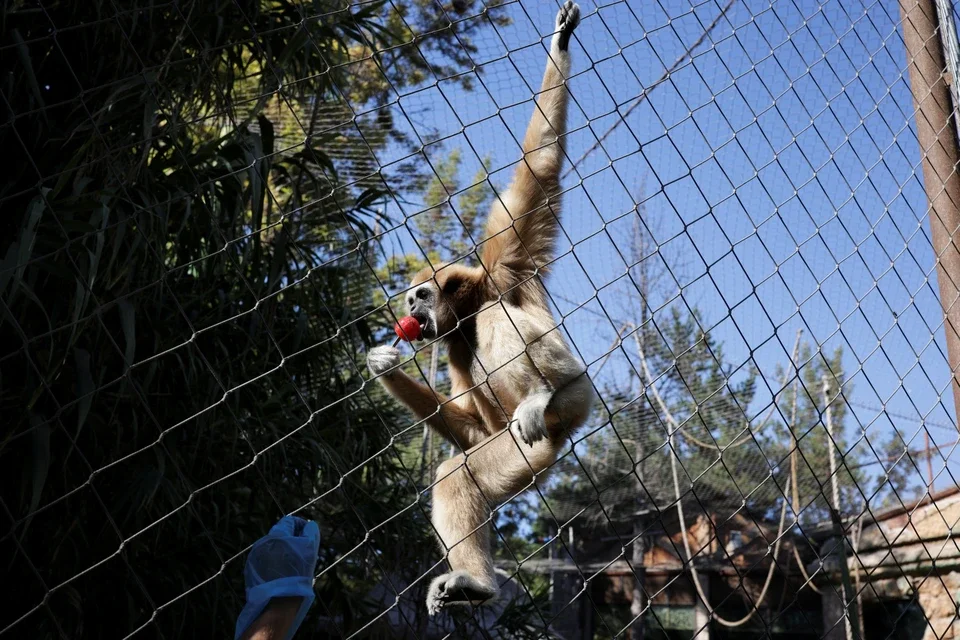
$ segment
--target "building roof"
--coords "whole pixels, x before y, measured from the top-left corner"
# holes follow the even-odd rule
[[[905,504],[889,508],[881,511],[872,517],[873,521],[878,522],[885,521],[915,510],[919,507],[936,502],[954,495],[960,493],[960,485],[955,485],[931,494],[926,492],[920,497]]]

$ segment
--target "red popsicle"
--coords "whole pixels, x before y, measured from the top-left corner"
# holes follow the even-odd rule
[[[408,342],[420,339],[422,334],[420,323],[413,316],[405,316],[398,321],[394,326],[394,330],[398,337],[394,344],[394,346],[402,339]]]

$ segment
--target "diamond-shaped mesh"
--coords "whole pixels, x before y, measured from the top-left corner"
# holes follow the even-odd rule
[[[244,601],[242,564],[251,545],[286,513],[316,520],[321,530],[315,602],[298,635],[326,638],[960,638],[960,506],[956,368],[960,363],[957,228],[956,40],[953,7],[945,1],[747,0],[581,2],[581,23],[573,35],[559,242],[546,284],[550,307],[600,398],[585,426],[569,436],[557,462],[520,494],[489,508],[502,597],[495,603],[426,616],[425,589],[446,563],[428,515],[437,465],[458,452],[386,394],[364,365],[368,349],[390,341],[414,272],[454,260],[474,264],[486,209],[510,184],[547,56],[559,3],[519,0],[65,2],[42,0],[4,5],[0,139],[10,161],[2,175],[0,250],[0,552],[5,580],[0,635],[11,637],[229,636]],[[405,348],[404,371],[448,394],[444,348],[416,342]]]

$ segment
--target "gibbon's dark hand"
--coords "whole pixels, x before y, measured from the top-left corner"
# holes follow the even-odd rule
[[[567,51],[569,43],[570,37],[579,23],[580,15],[580,10],[578,5],[573,3],[572,0],[567,0],[558,13],[556,20],[556,27],[559,34],[557,44],[560,51]]]
[[[246,591],[246,603],[238,618],[234,640],[239,640],[261,615],[273,599],[298,598],[303,599],[292,619],[284,622],[289,625],[285,638],[289,640],[299,627],[314,599],[313,582],[320,540],[319,528],[315,522],[292,516],[284,516],[268,533],[254,544],[248,556],[244,571]]]

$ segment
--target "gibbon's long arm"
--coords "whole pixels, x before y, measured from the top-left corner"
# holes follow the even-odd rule
[[[397,369],[381,375],[380,381],[389,393],[402,401],[419,420],[423,420],[443,437],[457,447],[465,450],[477,444],[489,435],[479,415],[451,400]]]
[[[511,188],[493,205],[486,227],[486,239],[481,252],[481,262],[501,294],[531,277],[537,268],[543,269],[552,258],[559,227],[559,176],[563,158],[563,135],[566,131],[567,109],[569,94],[564,82],[570,71],[569,37],[579,20],[579,9],[565,14],[563,9],[557,19],[558,31],[554,34],[540,92],[523,143],[524,158],[518,164]]]

